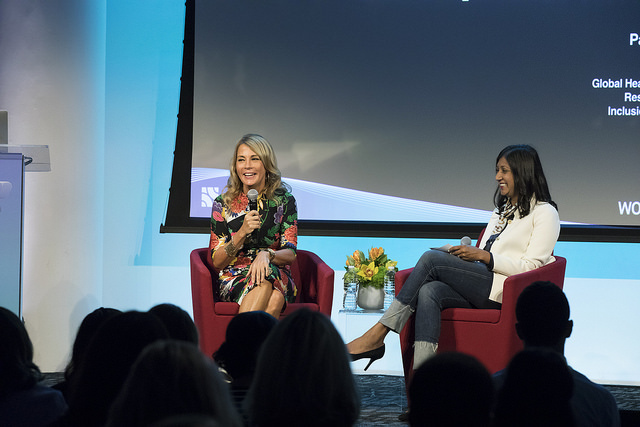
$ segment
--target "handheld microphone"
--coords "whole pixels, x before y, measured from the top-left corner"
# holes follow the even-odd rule
[[[250,211],[255,210],[257,210],[257,204],[258,194],[257,190],[253,189],[252,189],[247,192],[247,196],[249,200],[249,209]]]
[[[249,210],[252,211],[256,211],[258,210],[257,205],[258,194],[257,190],[253,189],[251,189],[247,192],[247,196],[249,200]],[[253,230],[250,236],[251,239],[255,241],[257,238],[257,234],[258,230]]]
[[[468,236],[464,236],[461,240],[461,245],[472,245],[472,241],[470,237]]]

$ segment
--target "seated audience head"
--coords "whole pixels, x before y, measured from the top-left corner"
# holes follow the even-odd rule
[[[88,346],[90,341],[94,336],[99,327],[108,319],[122,312],[116,309],[100,307],[87,315],[82,321],[77,331],[72,350],[71,358],[65,370],[65,379],[69,380],[80,362]]]
[[[183,309],[173,304],[164,303],[152,307],[149,311],[158,317],[164,325],[168,332],[171,339],[189,342],[198,345],[199,341],[198,331],[190,315]]]
[[[4,426],[41,426],[50,425],[60,419],[67,410],[67,405],[61,392],[39,383],[42,378],[42,374],[37,366],[33,361],[34,352],[32,343],[26,329],[18,316],[6,308],[0,307],[0,424]]]
[[[82,361],[69,387],[68,395],[69,401],[68,424],[73,425],[92,426],[103,425],[106,420],[108,410],[123,384],[131,366],[142,351],[146,346],[158,340],[168,338],[168,334],[165,328],[157,317],[149,313],[133,311],[118,314],[106,320],[96,333],[95,337],[91,341]]]
[[[572,333],[573,322],[569,319],[570,315],[569,303],[563,291],[557,286],[551,282],[538,281],[525,288],[517,300],[516,309],[516,329],[519,336],[527,347],[532,346],[550,347],[563,354],[565,341]]]
[[[183,341],[168,340],[154,343],[147,347],[134,364],[122,389],[111,409],[108,426],[147,426],[174,416],[198,415],[211,417],[221,426],[241,426],[240,418],[231,402],[228,388],[214,362],[203,354],[194,344]]]
[[[37,384],[41,380],[42,376],[40,370],[33,361],[34,352],[32,343],[25,327],[18,317],[12,312],[4,307],[0,307],[0,399],[16,391],[29,389]]]
[[[539,347],[532,347],[522,351],[513,358],[506,370],[504,384],[498,394],[494,423],[495,427],[510,426],[535,427],[533,426],[565,427],[575,425],[574,418],[570,402],[573,391],[573,379],[569,368],[563,356],[552,349]]]
[[[491,422],[491,413],[494,401],[494,389],[493,382],[489,373],[483,365],[474,357],[462,353],[450,352],[436,355],[429,359],[415,371],[409,389],[409,399],[411,403],[409,414],[409,422],[411,426],[441,426],[456,427],[476,426],[488,427]]]
[[[276,426],[353,426],[359,415],[360,403],[345,344],[330,320],[326,315],[306,309],[300,309],[284,318],[272,331],[262,346],[254,379],[247,397],[247,410],[251,424],[263,427]]]
[[[213,356],[216,362],[227,372],[234,382],[238,380],[250,380],[254,374],[260,349],[264,341],[278,322],[275,318],[266,312],[258,311],[239,313],[231,320],[227,328],[224,342]]]

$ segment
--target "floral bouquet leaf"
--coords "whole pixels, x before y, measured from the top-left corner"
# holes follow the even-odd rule
[[[357,250],[351,256],[347,256],[345,270],[349,271],[349,266],[353,266],[357,279],[358,284],[363,287],[371,286],[380,289],[384,287],[384,277],[387,271],[388,267],[393,267],[397,272],[397,262],[389,260],[382,247],[373,248],[368,251],[368,258],[363,251]]]

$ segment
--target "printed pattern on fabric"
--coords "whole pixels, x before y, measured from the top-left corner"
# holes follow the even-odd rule
[[[241,303],[244,296],[257,285],[253,283],[247,277],[250,266],[260,251],[269,248],[275,250],[286,249],[297,250],[297,210],[295,198],[289,193],[284,191],[270,199],[259,196],[258,201],[258,209],[261,220],[261,227],[255,232],[255,236],[248,237],[234,259],[219,273],[219,293],[221,300]],[[248,199],[245,194],[241,194],[228,205],[224,203],[222,197],[218,196],[213,203],[211,219],[211,235],[209,248],[212,258],[218,249],[230,241],[231,237],[241,228],[248,206]],[[290,266],[278,266],[270,264],[271,271],[267,278],[285,297],[286,302],[294,302],[296,294],[296,288],[291,278]]]

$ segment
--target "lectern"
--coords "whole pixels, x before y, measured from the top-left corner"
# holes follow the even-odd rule
[[[31,171],[38,172],[50,171],[49,151],[48,146],[20,146],[0,144],[0,306],[7,308],[20,317],[22,316],[22,281],[23,245],[24,193],[24,174]]]

